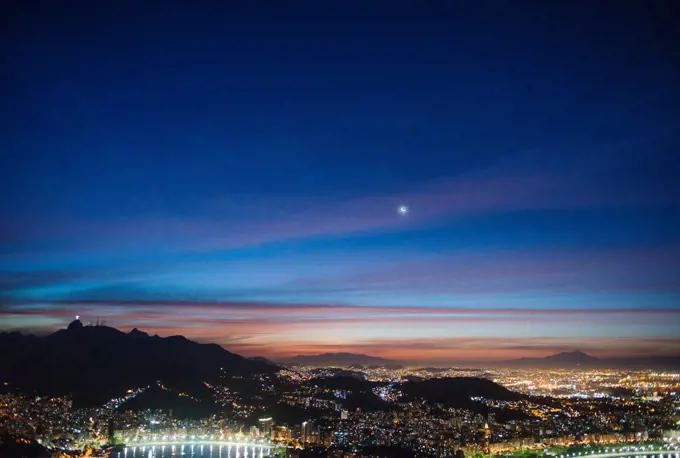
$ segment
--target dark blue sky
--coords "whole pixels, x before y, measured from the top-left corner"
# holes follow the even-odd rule
[[[245,353],[272,355],[271,342],[278,342],[281,354],[343,347],[404,358],[471,359],[504,347],[491,336],[525,340],[544,353],[586,342],[592,352],[680,352],[676,329],[680,322],[680,112],[680,20],[675,2],[318,2],[165,2],[151,7],[151,2],[15,1],[3,7],[2,40],[4,70],[0,182],[0,295],[6,328],[52,329],[73,312],[109,317],[113,325],[147,327],[220,342]],[[423,321],[423,332],[396,333],[402,319]],[[179,325],[189,320],[211,322],[202,332]],[[416,341],[431,349],[418,355],[405,351]],[[535,324],[521,310],[548,314]],[[569,316],[556,327],[551,312]],[[515,327],[498,329],[514,313]],[[399,205],[408,205],[408,215],[397,213]],[[449,315],[432,320],[433,309]],[[244,328],[231,328],[236,316]]]

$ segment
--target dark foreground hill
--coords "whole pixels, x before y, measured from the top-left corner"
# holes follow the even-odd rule
[[[388,404],[373,392],[373,388],[378,384],[353,375],[335,375],[337,376],[315,378],[311,379],[308,383],[315,386],[320,387],[328,391],[342,392],[341,401],[342,406],[348,410],[353,411],[359,408],[363,411],[375,411],[389,408]]]
[[[36,441],[11,436],[3,433],[0,437],[0,458],[48,458],[52,455],[48,450]]]
[[[163,338],[149,335],[135,329],[128,334],[107,326],[84,326],[78,321],[74,321],[68,328],[44,337],[26,336],[16,333],[0,333],[0,352],[4,360],[0,368],[0,379],[4,380],[23,392],[54,396],[71,394],[78,405],[96,405],[123,394],[126,390],[154,384],[158,381],[171,385],[176,389],[190,392],[205,381],[215,381],[221,374],[246,376],[256,373],[270,373],[277,368],[262,361],[247,359],[229,352],[215,344],[200,344],[179,336]]]
[[[509,390],[487,379],[470,377],[454,377],[452,378],[439,378],[406,382],[402,385],[402,389],[407,398],[412,400],[423,399],[431,403],[442,404],[449,407],[468,408],[477,411],[478,403],[472,398],[481,398],[505,401],[513,401],[522,399],[523,395]]]
[[[173,417],[179,419],[199,419],[208,417],[213,414],[219,412],[219,406],[213,401],[211,392],[204,386],[197,386],[192,391],[192,395],[188,396],[170,388],[166,388],[165,385],[153,385],[142,393],[122,404],[118,410],[126,410],[139,411],[147,409],[157,410],[158,409],[166,411],[171,409],[173,413]]]

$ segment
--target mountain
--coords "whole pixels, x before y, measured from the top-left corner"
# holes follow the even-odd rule
[[[585,365],[596,365],[600,360],[597,358],[580,351],[574,351],[570,352],[564,352],[541,358],[522,358],[505,362],[512,365],[538,366],[537,367],[547,366],[552,367],[563,366],[567,367]]]
[[[75,402],[81,405],[99,405],[112,398],[120,396],[129,389],[152,385],[159,381],[181,391],[191,392],[203,386],[203,382],[215,381],[222,375],[233,375],[246,376],[258,373],[270,373],[276,371],[277,367],[261,361],[251,360],[229,352],[215,344],[199,344],[177,335],[165,338],[149,335],[134,328],[129,334],[107,326],[84,326],[77,320],[64,329],[44,337],[27,336],[17,333],[0,333],[0,351],[3,356],[3,363],[0,367],[0,380],[6,381],[21,391],[43,395],[57,396],[71,394]]]
[[[680,368],[680,358],[659,356],[643,357],[605,358],[599,358],[592,356],[580,351],[574,351],[570,352],[564,352],[541,358],[523,358],[501,362],[498,365],[516,367],[557,368],[573,368],[577,367],[588,368],[610,368],[633,369],[673,369]]]
[[[256,361],[264,363],[273,367],[278,367],[277,364],[270,360],[266,358],[260,356],[256,356],[254,357],[250,357],[247,359],[254,361]]]
[[[0,458],[48,458],[52,455],[50,451],[36,441],[23,438],[14,437],[7,434],[2,434],[0,437]]]
[[[285,362],[291,364],[296,364],[312,366],[358,366],[385,366],[387,365],[394,366],[398,365],[395,362],[387,359],[362,354],[346,353],[326,353],[317,355],[299,355],[289,359]]]
[[[469,408],[476,411],[480,411],[485,409],[483,405],[471,399],[476,397],[502,401],[513,401],[525,398],[522,394],[511,391],[506,388],[487,379],[471,377],[451,377],[449,378],[437,378],[409,381],[402,384],[401,388],[406,400],[424,399],[429,402],[442,404],[449,407],[464,408]]]
[[[335,375],[337,376],[313,378],[308,381],[308,384],[328,390],[339,391],[344,393],[340,402],[344,408],[353,411],[359,408],[363,411],[374,411],[389,408],[389,404],[379,397],[372,389],[378,385],[374,382],[371,382],[362,377],[358,377],[353,375]]]
[[[573,363],[577,364],[597,362],[599,358],[592,356],[580,351],[574,351],[570,352],[564,352],[549,356],[544,358],[545,360],[557,362]]]
[[[203,385],[203,390],[198,386],[193,391],[191,396],[184,396],[176,390],[167,389],[165,386],[153,385],[140,394],[124,402],[119,410],[142,411],[148,409],[158,409],[165,410],[172,409],[174,418],[181,419],[198,419],[207,417],[220,411],[221,406],[215,403],[213,399],[212,392]]]

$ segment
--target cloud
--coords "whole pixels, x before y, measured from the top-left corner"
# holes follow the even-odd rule
[[[162,335],[181,334],[203,341],[215,341],[251,355],[301,352],[316,349],[361,349],[381,355],[446,360],[454,348],[462,359],[483,356],[483,352],[513,354],[580,348],[601,352],[617,352],[610,343],[615,335],[630,335],[640,342],[626,341],[623,349],[639,352],[667,352],[678,346],[668,329],[680,325],[680,310],[674,305],[661,309],[651,293],[677,294],[680,251],[677,245],[613,250],[594,249],[582,250],[554,249],[483,252],[441,251],[437,254],[369,252],[363,249],[342,255],[323,251],[305,257],[296,252],[250,258],[239,249],[277,242],[419,228],[443,218],[463,218],[530,209],[565,209],[677,203],[675,188],[661,190],[633,182],[625,191],[601,169],[593,172],[576,161],[567,168],[510,164],[476,174],[430,182],[400,193],[367,195],[335,202],[322,199],[307,202],[301,196],[286,196],[273,203],[249,196],[237,204],[205,209],[192,218],[152,217],[126,220],[16,219],[4,226],[0,238],[4,255],[0,264],[0,316],[3,329],[31,329],[48,332],[66,324],[75,314],[102,319],[123,330],[138,326]],[[641,292],[634,306],[600,302],[598,292]],[[558,294],[582,293],[578,307],[561,307]],[[234,250],[229,261],[203,261],[221,250]],[[400,217],[395,208],[404,202],[412,209],[408,217]],[[520,301],[504,301],[521,292]],[[557,340],[544,340],[550,332]]]
[[[447,334],[453,332],[475,333],[485,337],[491,330],[498,329],[505,333],[542,332],[539,330],[558,328],[565,332],[582,332],[584,325],[592,329],[628,327],[632,324],[639,327],[667,326],[673,323],[680,325],[680,310],[617,309],[613,310],[591,309],[506,309],[342,306],[221,302],[217,303],[192,302],[118,301],[66,301],[53,303],[37,302],[5,303],[0,310],[0,316],[22,318],[25,322],[60,319],[64,325],[76,314],[93,321],[97,318],[104,319],[114,326],[150,326],[154,328],[175,328],[179,332],[184,328],[200,327],[205,332],[227,335],[271,335],[275,338],[288,334],[313,335],[323,340],[334,336],[346,342],[355,330],[361,336],[381,333],[388,337],[399,329],[413,333]],[[327,335],[316,335],[325,328]]]
[[[204,300],[177,300],[128,299],[106,300],[93,299],[33,300],[16,299],[3,301],[4,310],[12,309],[20,313],[33,313],[33,307],[37,304],[49,304],[51,309],[56,310],[74,306],[110,308],[112,310],[129,308],[152,311],[157,310],[164,313],[178,309],[184,313],[208,311],[218,314],[240,312],[255,314],[279,313],[306,315],[312,313],[322,313],[330,315],[338,313],[351,313],[368,316],[373,315],[379,318],[384,318],[392,314],[409,316],[413,315],[436,316],[473,314],[478,315],[535,315],[556,316],[580,314],[609,316],[642,314],[675,316],[680,314],[680,309],[628,308],[607,309],[599,308],[564,308],[554,307],[536,308],[468,307],[401,307],[319,304],[234,301]]]
[[[250,356],[278,357],[326,351],[356,351],[407,361],[487,360],[546,354],[578,348],[600,355],[647,354],[667,354],[680,351],[680,342],[674,331],[680,323],[680,310],[524,309],[507,309],[395,307],[371,307],[224,302],[100,301],[81,301],[5,303],[0,309],[0,320],[3,329],[18,329],[44,333],[63,327],[78,313],[86,321],[102,320],[122,330],[130,330],[135,327],[163,336],[180,334],[202,342],[217,342],[230,350]],[[630,338],[621,339],[624,334],[632,334]]]
[[[482,294],[488,293],[539,292],[656,291],[680,291],[680,246],[673,245],[662,248],[631,248],[611,250],[594,249],[582,250],[547,249],[537,250],[478,252],[453,252],[396,263],[389,263],[367,271],[361,271],[343,276],[299,278],[293,282],[292,287],[311,292],[336,291],[369,291],[375,293],[382,291],[432,293],[459,293]]]
[[[676,244],[662,248],[653,246],[612,249],[592,248],[578,250],[553,248],[470,252],[462,250],[434,253],[390,253],[364,250],[359,253],[315,252],[311,254],[276,254],[257,259],[241,258],[200,262],[181,257],[161,262],[61,270],[13,271],[0,272],[0,299],[59,301],[101,301],[113,304],[117,301],[186,302],[317,303],[372,305],[411,305],[444,304],[450,298],[456,305],[463,294],[473,302],[500,306],[514,294],[550,295],[554,294],[643,293],[677,293],[680,289],[680,247]]]
[[[69,270],[65,271],[51,270],[39,270],[37,271],[7,272],[0,272],[0,295],[4,292],[34,287],[47,285],[69,283],[87,278],[88,275],[86,271],[77,271]]]
[[[599,357],[640,356],[663,355],[673,356],[680,354],[680,339],[607,339],[595,338],[587,339],[540,337],[528,337],[519,339],[495,338],[480,339],[451,337],[447,339],[405,339],[367,340],[342,345],[343,351],[373,355],[413,364],[446,364],[466,362],[494,362],[528,356],[535,357],[542,357],[561,352],[577,349]],[[339,350],[337,345],[318,343],[303,343],[287,347],[281,352],[271,355],[275,358],[284,358],[300,354],[317,354]],[[244,346],[243,351],[250,351]]]
[[[59,218],[14,219],[0,231],[0,242],[14,257],[32,249],[35,243],[53,243],[48,251],[67,253],[77,250],[105,250],[122,253],[129,249],[169,252],[225,250],[274,242],[319,237],[331,237],[376,231],[395,230],[428,223],[443,217],[467,218],[476,215],[535,209],[569,209],[611,206],[676,204],[680,202],[680,185],[658,187],[650,180],[622,180],[619,168],[615,177],[609,170],[590,169],[578,160],[559,168],[534,155],[532,159],[537,165],[526,160],[520,161],[521,167],[514,163],[492,166],[484,172],[430,182],[401,193],[376,194],[336,201],[298,196],[277,197],[272,204],[263,196],[245,196],[235,205],[214,205],[212,212],[203,210],[196,218],[157,217],[149,218],[94,220]],[[410,209],[408,217],[401,217],[396,210],[400,204],[407,204]]]

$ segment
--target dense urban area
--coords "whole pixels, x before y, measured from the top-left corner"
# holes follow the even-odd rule
[[[0,400],[0,428],[5,436],[34,440],[58,454],[103,453],[150,444],[220,443],[267,444],[266,453],[314,453],[338,456],[372,455],[389,457],[392,450],[407,450],[414,456],[499,455],[529,450],[540,454],[549,452],[565,454],[571,448],[614,444],[672,442],[677,440],[680,415],[680,373],[615,370],[387,368],[383,367],[320,368],[296,365],[249,377],[223,376],[220,383],[203,383],[210,400],[165,385],[161,380],[152,385],[131,387],[124,393],[101,406],[77,406],[71,398],[18,395],[7,382]],[[100,375],[92,374],[91,383],[96,384]]]

